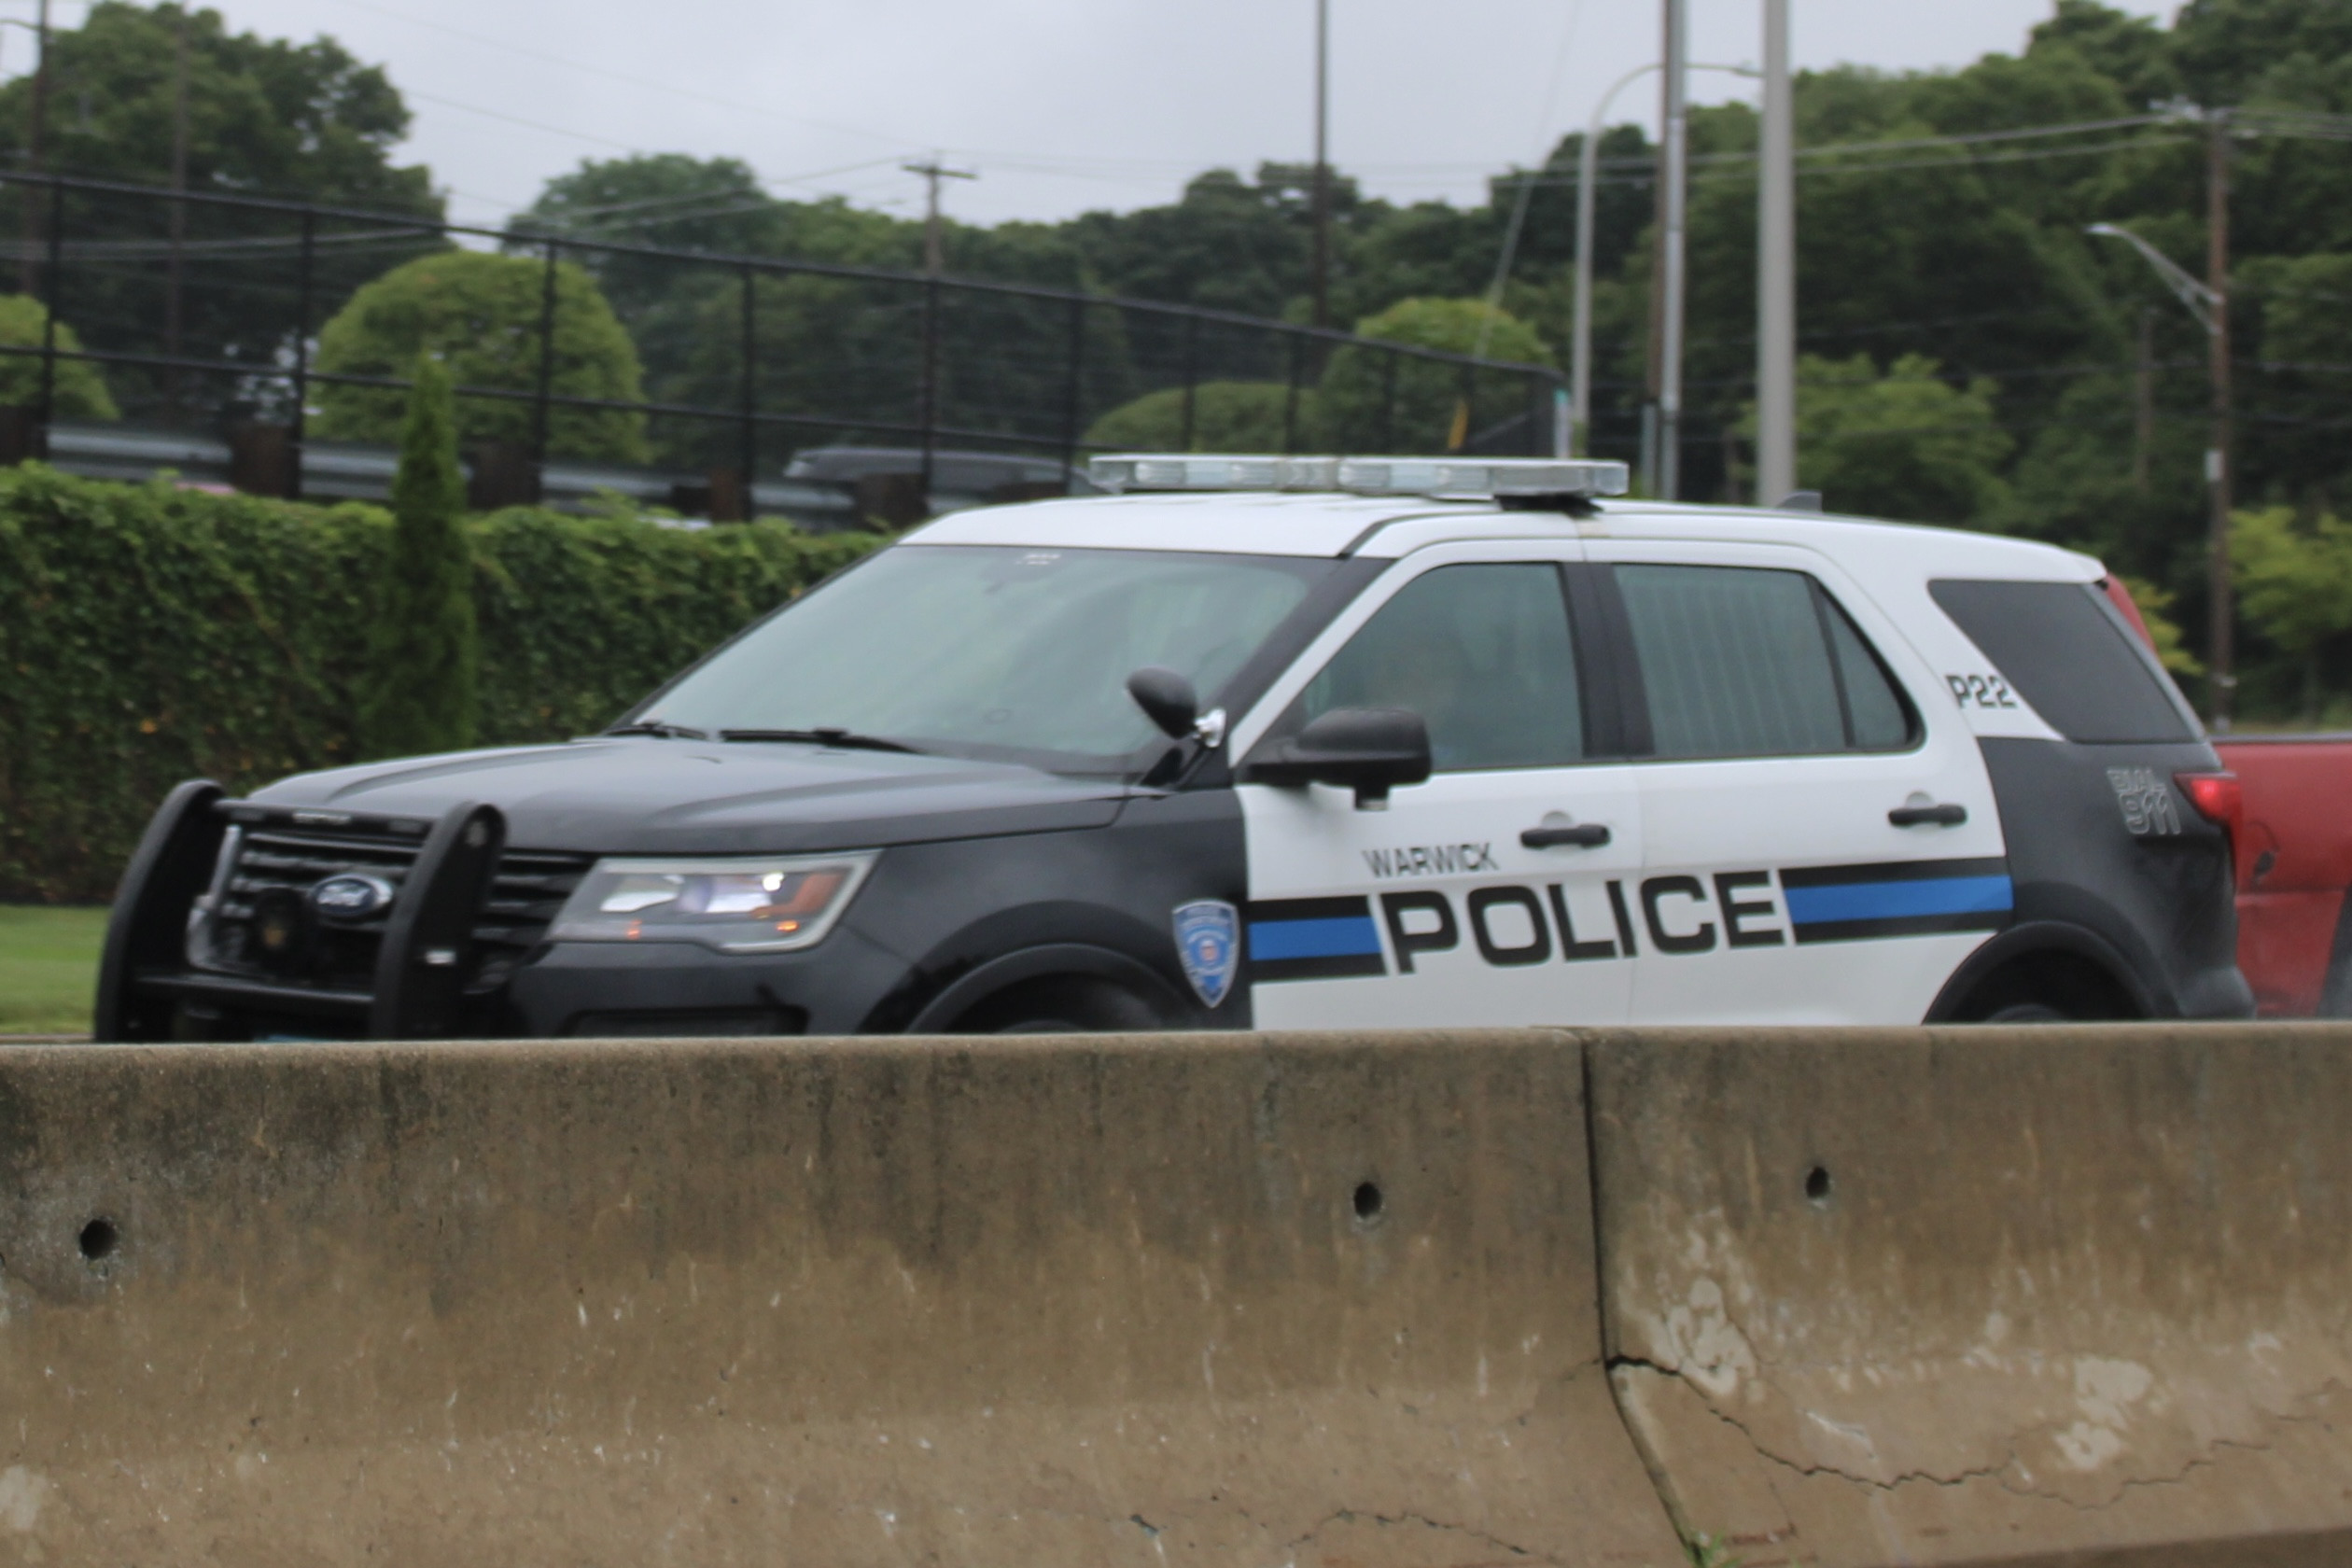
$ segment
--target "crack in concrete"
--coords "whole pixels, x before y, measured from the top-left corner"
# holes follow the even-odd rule
[[[2080,1513],[2098,1513],[2117,1505],[2130,1491],[2179,1485],[2196,1471],[2218,1463],[2211,1450],[2232,1449],[2251,1452],[2267,1452],[2272,1444],[2220,1437],[2210,1439],[2206,1454],[2191,1455],[2173,1475],[2119,1477],[2115,1495],[2101,1502],[2080,1503],[2038,1486],[2017,1486],[2007,1477],[2011,1470],[2022,1468],[2016,1449],[2026,1438],[2058,1430],[2053,1422],[2031,1426],[2010,1435],[2005,1460],[1999,1465],[1967,1469],[1945,1476],[1927,1471],[1908,1471],[1885,1481],[1830,1464],[1799,1463],[1768,1448],[1744,1422],[1717,1406],[1705,1393],[1678,1370],[1641,1357],[1620,1355],[1609,1358],[1609,1368],[1639,1367],[1689,1385],[1708,1413],[1736,1430],[1758,1456],[1795,1474],[1807,1477],[1827,1476],[1890,1493],[1910,1483],[1923,1481],[1939,1488],[1962,1487],[1974,1480],[1989,1480],[2012,1496],[2060,1503]],[[2262,1419],[2274,1424],[2328,1423],[2324,1416],[2263,1410]],[[2339,1381],[2331,1378],[2321,1388],[2298,1396],[2306,1402],[2343,1389]]]
[[[1336,1523],[1350,1523],[1366,1519],[1379,1527],[1416,1527],[1464,1536],[1507,1553],[1514,1568],[1522,1563],[1556,1562],[1558,1559],[1537,1553],[1473,1527],[1441,1521],[1415,1512],[1385,1515],[1374,1511],[1340,1508],[1323,1517],[1304,1533],[1282,1546],[1284,1556],[1294,1558],[1298,1550],[1312,1542],[1324,1529]],[[1485,1564],[1464,1563],[1458,1568],[1490,1568]]]

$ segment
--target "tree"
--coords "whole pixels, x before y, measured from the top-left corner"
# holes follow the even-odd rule
[[[479,654],[470,547],[463,522],[464,479],[458,461],[452,381],[446,365],[426,353],[415,363],[401,434],[401,452],[392,495],[394,523],[389,553],[368,640],[368,665],[361,689],[357,733],[364,755],[378,758],[457,749],[471,744],[475,729]]]
[[[50,172],[160,188],[171,184],[181,45],[186,40],[187,187],[191,192],[299,199],[438,220],[443,211],[426,168],[393,161],[410,116],[381,67],[362,64],[329,37],[299,43],[229,31],[218,11],[98,0],[77,27],[51,31],[42,168]],[[60,228],[77,243],[99,242],[100,259],[66,256],[63,278],[51,280],[91,348],[275,366],[291,344],[298,311],[298,220],[293,214],[233,209],[193,200],[179,206],[180,245],[171,244],[172,207],[161,199],[77,191],[63,195]],[[315,299],[333,301],[398,257],[440,246],[441,241],[371,221],[321,219],[312,269]],[[240,395],[235,380],[116,366],[112,391],[134,417],[159,404],[183,411],[191,397],[218,406]],[[27,164],[34,79],[21,73],[0,88],[0,161],[20,170]],[[49,205],[14,192],[0,201],[0,235],[47,234]]]
[[[1820,492],[1832,510],[1899,520],[1963,525],[1997,520],[2009,495],[1998,470],[2013,446],[1994,419],[1994,386],[1981,380],[1957,387],[1940,376],[1940,365],[1921,356],[1903,356],[1882,375],[1865,354],[1841,362],[1805,355],[1799,359],[1798,413],[1800,483]],[[1753,408],[1745,428],[1753,431]]]
[[[166,184],[171,176],[177,56],[183,25],[188,51],[189,187],[197,190],[237,191],[438,217],[441,209],[426,167],[393,165],[391,152],[408,133],[409,112],[381,67],[362,65],[333,39],[322,35],[306,44],[230,33],[219,12],[171,4],[145,7],[118,0],[97,0],[79,27],[51,30],[45,163],[52,171],[149,185]],[[15,165],[24,161],[33,85],[30,75],[19,75],[0,89],[0,155]]]
[[[1210,382],[1194,387],[1191,442],[1183,443],[1183,388],[1169,388],[1144,395],[1103,415],[1085,434],[1087,445],[1124,451],[1224,453],[1283,453],[1285,424],[1290,424],[1292,450],[1309,450],[1320,444],[1316,393],[1303,388],[1294,408],[1288,385],[1279,383]]]
[[[397,377],[423,353],[437,356],[457,385],[534,394],[539,386],[547,268],[533,259],[450,250],[406,263],[360,288],[320,332],[316,369],[329,375]],[[639,362],[631,340],[584,270],[569,262],[554,268],[553,349],[550,386],[553,394],[630,403],[643,400]],[[556,407],[548,415],[549,454],[619,463],[642,463],[648,456],[644,414],[635,411]],[[400,428],[402,396],[397,389],[329,384],[320,386],[315,433],[331,439],[385,441]],[[456,430],[467,444],[494,441],[528,447],[535,434],[535,403],[527,398],[466,399],[456,413]]]
[[[113,421],[121,417],[98,365],[91,361],[60,358],[55,366],[52,394],[54,414],[61,419]],[[49,314],[40,301],[20,295],[0,296],[0,346],[40,348]],[[38,357],[10,353],[0,357],[0,405],[33,406],[39,402],[42,373]],[[60,322],[55,330],[55,347],[62,351],[78,351],[79,341],[71,327]]]
[[[2296,660],[2302,670],[2302,705],[2305,717],[2316,721],[2320,711],[2320,654],[2325,645],[2352,630],[2352,525],[2325,513],[2300,526],[2291,508],[2276,507],[2233,513],[2233,568],[2242,614],[2264,637]]]
[[[1334,353],[1321,381],[1324,440],[1339,450],[1435,453],[1469,445],[1472,449],[1521,450],[1527,444],[1521,424],[1529,414],[1523,381],[1467,378],[1461,365],[1348,346]],[[1535,363],[1549,362],[1550,351],[1529,326],[1477,299],[1410,299],[1356,324],[1359,335],[1455,354],[1471,355],[1482,343],[1488,358]]]

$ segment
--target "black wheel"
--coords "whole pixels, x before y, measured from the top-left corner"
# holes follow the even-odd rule
[[[1978,982],[1964,1003],[1950,1015],[1953,1022],[2010,1025],[2130,1020],[2142,1015],[2113,977],[2080,956],[2062,951],[2037,951],[2018,956]]]
[[[1005,1034],[1081,1033],[1147,1031],[1166,1028],[1165,1022],[1145,1001],[1109,981],[1071,975],[1027,982],[984,1001],[958,1021],[954,1032]]]
[[[2056,1007],[2041,1001],[2020,1001],[2004,1006],[1983,1017],[1981,1021],[1987,1024],[2036,1024],[2071,1021],[2069,1015]]]

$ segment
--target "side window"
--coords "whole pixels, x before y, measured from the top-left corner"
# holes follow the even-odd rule
[[[1291,734],[1325,712],[1341,707],[1399,707],[1420,713],[1429,727],[1435,768],[1441,772],[1553,766],[1580,762],[1585,750],[1578,679],[1560,569],[1551,564],[1472,564],[1436,567],[1406,585],[1331,659],[1276,726],[1275,734]]]
[[[1916,738],[1916,717],[1883,664],[1844,613],[1810,577],[1800,572],[1750,567],[1627,565],[1614,568],[1645,689],[1656,757],[1689,759],[1801,755],[1903,749]]]

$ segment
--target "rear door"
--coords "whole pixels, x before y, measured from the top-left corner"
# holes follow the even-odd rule
[[[1393,790],[1386,810],[1359,810],[1348,790],[1238,785],[1247,827],[1250,888],[1245,949],[1254,1023],[1273,1029],[1619,1021],[1626,1016],[1632,987],[1615,914],[1642,864],[1640,805],[1626,767],[1595,755],[1617,749],[1615,707],[1588,702],[1593,628],[1571,603],[1575,539],[1452,544],[1415,553],[1332,625],[1236,733],[1238,756],[1337,707],[1396,707],[1421,712],[1432,734],[1434,776],[1424,784]]]
[[[1927,671],[1849,579],[1814,553],[1779,546],[1590,540],[1589,549],[1621,619],[1627,680],[1647,719],[1647,760],[1636,764],[1646,846],[1637,900],[1632,1018],[1645,1022],[1916,1023],[1964,958],[2011,917],[2000,819],[1979,749]]]

